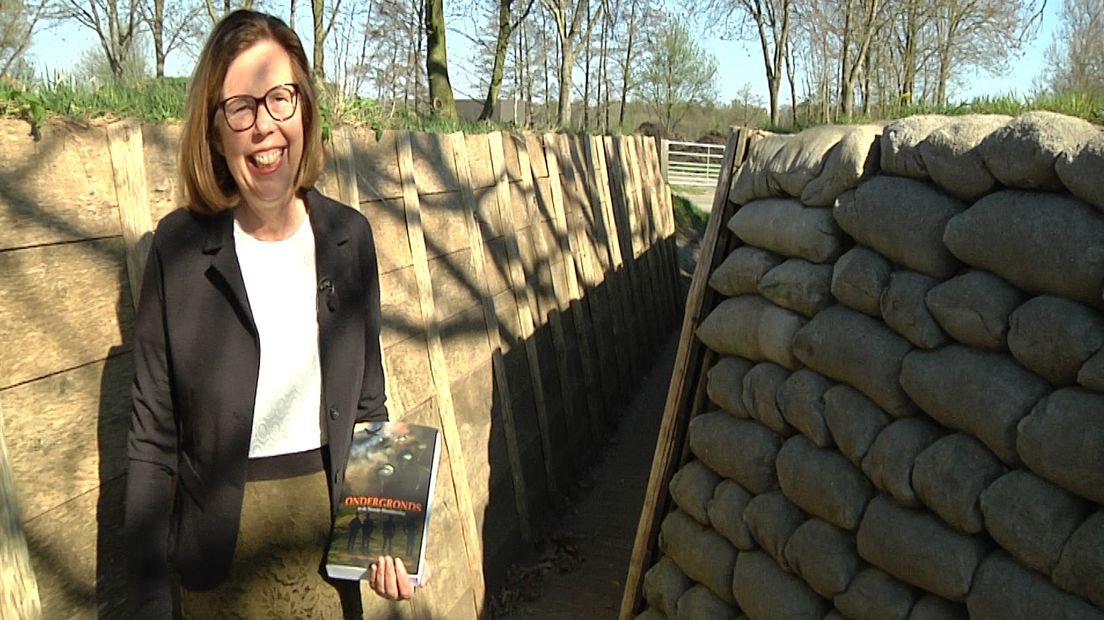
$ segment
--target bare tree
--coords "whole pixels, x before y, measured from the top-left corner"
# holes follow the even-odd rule
[[[88,0],[84,2],[76,0],[64,0],[60,8],[62,16],[70,18],[95,33],[113,78],[117,81],[123,81],[126,67],[135,49],[135,44],[140,18],[137,0]]]
[[[443,5],[443,0],[425,0],[424,16],[425,20],[426,48],[426,64],[431,108],[434,113],[446,119],[454,121],[458,120],[454,96],[449,76],[446,46],[446,35]]]
[[[155,63],[155,76],[163,79],[166,57],[172,52],[180,48],[190,40],[198,39],[198,22],[202,8],[197,4],[191,4],[182,0],[166,4],[166,0],[140,0],[139,9],[143,21],[149,30],[152,38]]]
[[[884,0],[846,0],[842,19],[844,26],[841,49],[840,66],[840,92],[839,99],[841,116],[848,119],[853,115],[855,86],[861,71],[866,65],[867,55],[876,32],[881,29],[885,4]],[[864,107],[869,104],[864,100]]]
[[[596,21],[583,19],[590,9],[590,0],[540,0],[554,24],[559,46],[559,59],[557,74],[559,86],[558,93],[557,125],[561,127],[569,127],[571,122],[571,109],[573,74],[577,54],[588,41]]]
[[[1046,52],[1047,68],[1050,78],[1048,86],[1053,93],[1072,94],[1104,95],[1104,42],[1100,35],[1104,30],[1104,0],[1064,0],[1061,8],[1060,23]]]
[[[335,23],[337,14],[342,4],[342,0],[335,0],[332,5],[327,19],[325,7],[325,0],[311,0],[313,32],[313,69],[316,83],[321,86],[325,84],[325,43]]]
[[[241,0],[236,2],[233,0],[222,0],[220,6],[216,6],[215,0],[205,0],[206,7],[208,15],[213,23],[217,22],[223,17],[236,9],[253,9],[254,0]]]
[[[686,4],[687,10],[695,14],[706,23],[707,30],[718,28],[735,28],[740,38],[750,38],[749,29],[754,32],[760,46],[768,88],[771,125],[779,125],[779,93],[787,48],[792,24],[791,17],[793,0],[706,0],[700,3],[690,0]]]
[[[36,2],[5,0],[0,3],[0,76],[7,76],[13,65],[20,59],[30,45],[34,32],[47,15],[49,0],[40,0]]]
[[[493,61],[487,93],[478,120],[489,120],[494,115],[494,108],[498,100],[505,71],[505,67],[510,38],[530,13],[534,0],[523,0],[524,9],[519,4],[515,9],[516,0],[498,0],[497,25],[497,33],[493,53]]]

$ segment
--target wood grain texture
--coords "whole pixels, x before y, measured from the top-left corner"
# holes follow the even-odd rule
[[[523,539],[529,542],[532,538],[526,486],[523,471],[522,459],[511,400],[511,392],[506,373],[494,299],[487,278],[487,260],[482,231],[476,217],[476,207],[474,191],[461,190],[465,213],[465,223],[472,254],[476,288],[480,294],[480,303],[485,325],[485,336],[491,355],[491,366],[495,391],[499,394],[500,412],[509,461],[509,471],[513,482],[517,516]],[[484,150],[478,156],[481,162],[485,161],[489,169],[491,160],[488,142],[484,139],[473,141],[474,149],[468,149],[468,141],[463,134],[451,134],[450,142],[461,188],[471,188],[474,184],[472,180],[472,170],[469,164],[472,150],[478,151],[480,146]]]
[[[127,273],[130,286],[132,306],[137,309],[144,267],[151,243],[153,230],[144,160],[143,138],[141,127],[137,122],[128,120],[113,123],[107,127],[109,146],[118,205],[118,212],[126,256]]]
[[[144,168],[146,172],[147,201],[150,211],[152,224],[156,227],[157,222],[175,209],[183,207],[184,203],[178,171],[178,153],[183,128],[181,124],[159,124],[143,123],[141,127],[142,135]]]
[[[559,497],[559,488],[553,468],[553,453],[542,371],[534,336],[535,327],[531,301],[532,295],[522,267],[517,234],[506,233],[506,245],[509,277],[517,311],[518,336],[524,344],[539,427],[542,441],[544,470],[547,488],[553,497]],[[513,144],[512,140],[504,139],[501,133],[488,134],[492,165],[497,183],[497,208],[507,230],[517,230],[517,222],[510,204],[511,197],[508,186],[505,143]]]
[[[619,614],[620,620],[628,620],[635,616],[642,596],[643,576],[653,558],[659,524],[665,512],[667,489],[674,472],[679,465],[677,453],[683,445],[686,429],[692,413],[686,410],[700,390],[692,381],[700,377],[704,348],[694,335],[699,324],[712,308],[705,303],[708,277],[723,257],[717,250],[728,245],[722,238],[730,234],[725,226],[735,207],[727,199],[730,182],[736,166],[742,162],[746,153],[746,130],[737,131],[730,129],[712,211],[703,240],[701,255],[691,284],[672,376],[655,450],[648,485],[634,542],[633,552]]]
[[[0,618],[16,620],[34,620],[41,617],[41,604],[38,587],[22,524],[19,497],[14,481],[14,476],[8,457],[5,438],[6,432],[3,406],[0,402]]]
[[[106,131],[103,127],[87,127],[70,121],[50,121],[41,130],[42,140],[34,141],[28,134],[28,126],[24,121],[0,119],[0,251],[119,235],[119,220],[116,211],[116,195],[110,159],[104,156],[108,145]]]
[[[102,359],[110,349],[123,343],[124,336],[129,336],[133,315],[125,271],[124,245],[120,237],[106,239],[0,252],[0,341],[5,345],[0,350],[0,389]]]
[[[476,610],[482,610],[485,599],[485,589],[482,570],[482,542],[475,522],[472,499],[467,479],[467,471],[452,400],[448,368],[441,342],[439,318],[435,307],[424,233],[422,228],[418,192],[418,183],[411,145],[411,133],[401,133],[398,138],[399,168],[402,182],[404,206],[418,289],[418,300],[426,325],[432,383],[437,400],[440,426],[451,467],[459,520],[467,555],[469,577],[474,593]]]

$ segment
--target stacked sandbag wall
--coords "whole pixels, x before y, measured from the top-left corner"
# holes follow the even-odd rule
[[[644,574],[644,618],[1104,618],[1104,231],[1104,132],[1089,123],[1044,111],[1019,116],[911,117],[882,126],[822,127],[791,136],[768,136],[755,143],[731,185],[730,251],[708,281],[722,297],[695,332],[714,360],[707,374],[708,405],[688,422],[689,458],[669,483],[672,509],[663,517],[658,542],[661,556]]]

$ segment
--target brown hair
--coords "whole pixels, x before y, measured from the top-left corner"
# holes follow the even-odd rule
[[[179,153],[179,172],[184,201],[188,208],[210,214],[234,207],[240,202],[241,196],[224,158],[215,148],[216,132],[214,121],[228,67],[240,53],[262,41],[270,40],[281,46],[290,56],[293,75],[298,87],[304,135],[303,153],[295,179],[297,189],[310,188],[317,180],[324,166],[319,106],[306,55],[298,36],[278,18],[250,10],[236,10],[222,19],[211,33],[200,56],[188,90],[184,124]]]

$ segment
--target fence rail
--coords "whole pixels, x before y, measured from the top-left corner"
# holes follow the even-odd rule
[[[664,140],[664,151],[666,152],[664,172],[668,182],[673,185],[680,185],[714,187],[720,175],[724,153],[724,145],[681,141]]]

